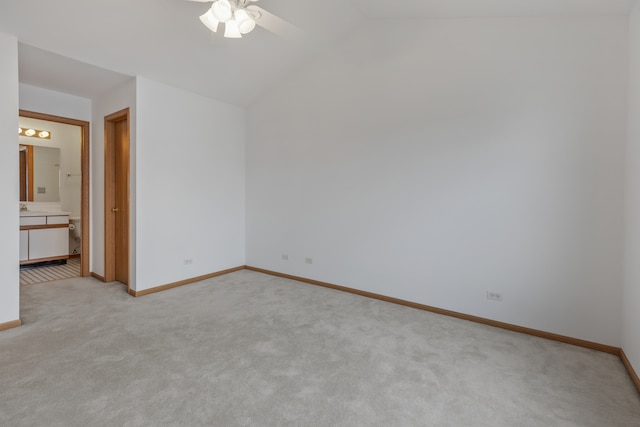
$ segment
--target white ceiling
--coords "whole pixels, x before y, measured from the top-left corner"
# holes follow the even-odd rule
[[[19,67],[20,81],[27,84],[56,90],[65,93],[90,98],[99,96],[129,80],[133,77],[82,62],[44,50],[20,43],[19,48]]]
[[[233,104],[246,106],[326,47],[339,42],[341,38],[367,20],[450,17],[570,15],[628,14],[636,0],[263,0],[258,5],[296,25],[306,34],[306,38],[296,41],[285,40],[260,28],[240,39],[224,39],[220,33],[212,34],[198,21],[198,16],[206,11],[210,4],[175,0],[1,0],[0,5],[0,31],[16,35],[20,43],[20,78],[22,82],[89,98],[99,95],[132,76],[138,75]]]
[[[579,15],[587,15],[604,14],[609,15],[628,14],[637,0],[399,0],[395,1],[381,0],[351,0],[368,18],[408,18],[413,17],[428,18],[493,17],[520,16]],[[391,9],[389,5],[396,6]]]

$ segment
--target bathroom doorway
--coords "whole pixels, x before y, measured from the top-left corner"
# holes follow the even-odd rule
[[[20,137],[20,148],[32,155],[20,156],[20,162],[24,157],[27,171],[25,179],[21,178],[20,199],[20,208],[35,211],[52,209],[69,213],[68,238],[68,258],[34,263],[21,261],[20,284],[40,283],[70,277],[89,275],[89,134],[89,122],[23,110],[19,111],[19,123],[23,132]],[[53,166],[53,171],[39,171],[38,153],[47,151],[49,159],[46,163]],[[25,133],[29,129],[45,132],[41,138]],[[23,260],[21,241],[21,260]]]

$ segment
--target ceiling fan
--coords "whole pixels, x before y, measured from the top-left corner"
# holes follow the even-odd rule
[[[249,33],[258,25],[273,33],[288,39],[294,39],[302,35],[302,31],[293,25],[281,18],[251,3],[259,0],[187,0],[197,2],[213,2],[210,9],[200,17],[201,22],[211,31],[216,32],[220,23],[225,23],[224,37],[229,38],[241,38],[243,34]]]

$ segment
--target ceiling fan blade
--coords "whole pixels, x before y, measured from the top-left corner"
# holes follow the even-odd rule
[[[254,11],[259,13],[259,16],[256,20],[256,24],[281,37],[292,40],[297,40],[302,39],[305,35],[305,33],[297,27],[283,19],[255,5],[250,5],[245,8],[248,10]]]

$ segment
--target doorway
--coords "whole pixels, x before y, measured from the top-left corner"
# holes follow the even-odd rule
[[[79,246],[79,254],[70,254],[74,260],[73,264],[80,275],[84,277],[89,276],[89,264],[90,238],[89,234],[90,220],[89,206],[90,202],[89,194],[90,190],[90,156],[89,152],[90,142],[90,123],[85,121],[24,110],[19,110],[19,118],[32,119],[79,127],[80,131],[80,171],[68,170],[58,172],[59,187],[64,183],[77,184],[76,180],[80,179],[80,217],[76,219],[80,229],[78,234]],[[25,166],[28,170],[24,185],[21,180],[21,201],[25,195],[24,202],[36,202],[33,189],[34,175],[34,148],[30,146],[25,151],[24,158]],[[20,159],[22,169],[23,154]],[[48,280],[54,280],[59,277],[53,277]]]
[[[129,238],[130,234],[129,225],[129,182],[130,170],[129,107],[105,117],[105,214],[105,282],[118,281],[126,285],[129,291]]]

